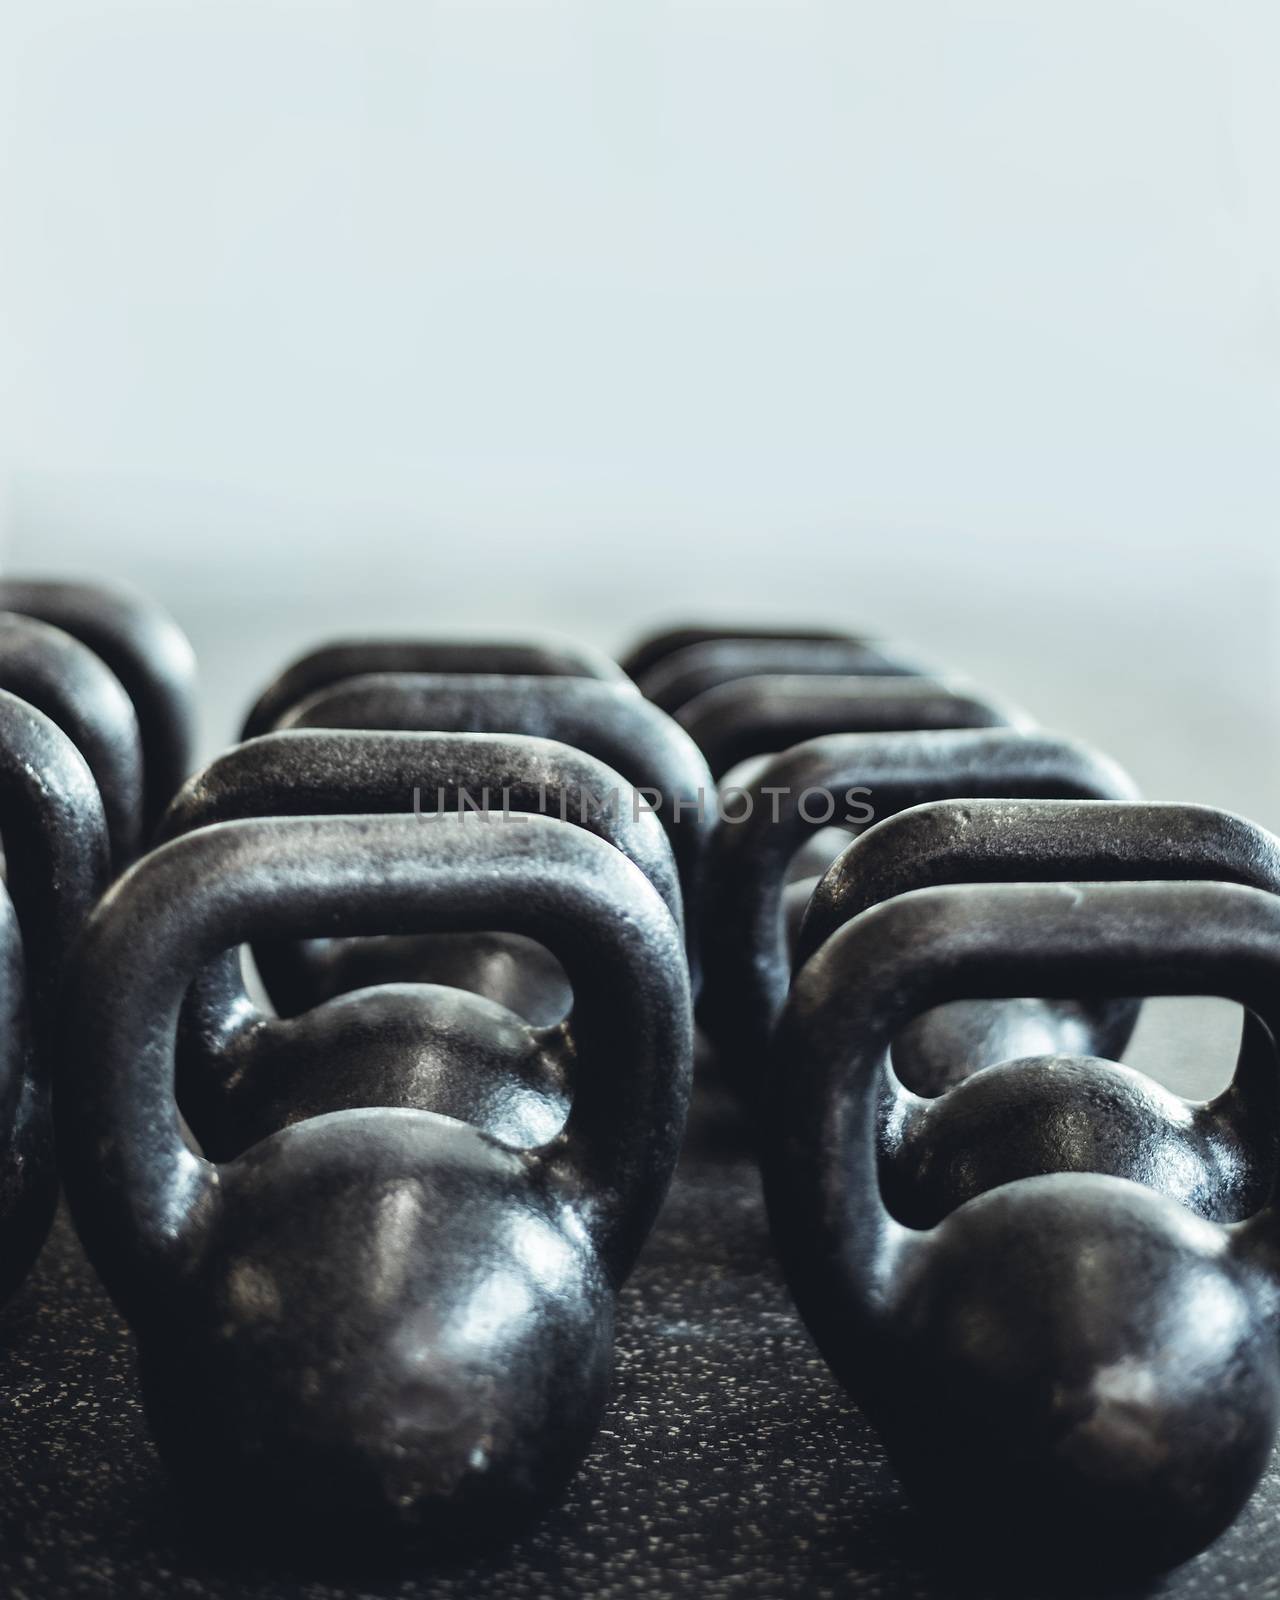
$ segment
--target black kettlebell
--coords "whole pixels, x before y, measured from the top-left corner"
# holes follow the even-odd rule
[[[106,818],[114,869],[119,871],[133,859],[141,845],[143,824],[143,764],[140,734],[135,709],[117,678],[94,651],[64,630],[26,615],[0,611],[0,688],[25,700],[49,717],[67,736],[84,757],[97,786]]]
[[[1115,763],[1078,742],[1047,734],[962,729],[946,731],[832,735],[798,744],[764,764],[723,813],[708,850],[703,903],[704,984],[699,1015],[716,1048],[721,1068],[751,1102],[770,1034],[785,1000],[792,973],[785,905],[788,867],[807,837],[843,818],[860,827],[926,801],[959,797],[1132,799],[1133,783]],[[894,1063],[903,1082],[919,1093],[941,1093],[958,1072],[1047,1048],[1117,1055],[1127,1042],[1138,1013],[1135,1005],[1108,997],[1082,1002],[1018,1005],[969,1004],[916,1020],[894,1044]]]
[[[877,641],[855,638],[828,640],[788,637],[773,639],[722,638],[700,642],[670,654],[640,677],[639,686],[645,695],[674,716],[689,709],[697,699],[745,679],[776,676],[813,678],[866,676],[877,678],[920,675],[926,670],[921,662]]]
[[[682,706],[675,716],[701,750],[716,781],[735,776],[741,764],[826,734],[921,731],[974,727],[1005,727],[1029,730],[1035,725],[1027,715],[1011,705],[975,691],[954,680],[920,677],[767,675],[740,678],[704,692]]]
[[[546,816],[452,815],[424,824],[411,815],[249,820],[205,827],[151,851],[99,903],[76,950],[56,1105],[64,1177],[86,1251],[136,1332],[148,1417],[167,1464],[201,1505],[314,1538],[332,1529],[382,1547],[388,1539],[494,1539],[555,1498],[580,1461],[607,1398],[615,1296],[654,1220],[676,1160],[688,1099],[692,1026],[681,935],[655,888],[618,850],[579,827]],[[574,985],[573,1016],[554,1030],[534,1030],[475,997],[412,985],[360,992],[278,1025],[275,1068],[296,1083],[312,1072],[337,1085],[354,1064],[371,1080],[379,1063],[391,1103],[337,1111],[283,1128],[226,1163],[207,1161],[184,1138],[174,1098],[174,1045],[188,983],[219,953],[249,940],[495,929],[517,931],[550,947]],[[490,1050],[513,1053],[515,1033],[560,1058],[572,1088],[565,1126],[542,1145],[524,1150],[414,1103],[414,1061],[436,1055],[463,1076]]]
[[[1132,1178],[1217,1222],[1241,1221],[1265,1204],[1275,1184],[1280,1133],[1280,1093],[1270,1037],[1248,1013],[1233,1084],[1208,1103],[1189,1103],[1129,1067],[1079,1054],[1042,1054],[986,1065],[936,1098],[916,1096],[887,1067],[881,1121],[881,1184],[892,1213],[911,1226],[930,1227],[965,1201],[1002,1183],[1051,1171],[1079,1170]],[[1243,818],[1205,806],[1074,801],[955,800],[919,806],[886,819],[855,840],[819,882],[802,923],[794,960],[797,969],[836,929],[871,906],[913,889],[946,883],[1126,879],[1205,879],[1243,883],[1280,895],[1280,840]],[[1043,1004],[1023,1001],[1030,1038]],[[963,1076],[986,1041],[955,1063]],[[1046,1044],[1053,1051],[1053,1027],[1044,1026]]]
[[[678,927],[682,925],[681,895],[668,841],[654,815],[609,804],[622,780],[585,753],[543,739],[477,734],[424,734],[300,730],[259,737],[226,753],[184,788],[165,820],[165,837],[244,816],[413,813],[415,790],[424,796],[420,825],[428,834],[441,812],[482,805],[504,820],[530,811],[565,818],[610,843],[633,862],[657,889]],[[568,1106],[565,1061],[532,1038],[524,1024],[550,1030],[563,1021],[573,1000],[568,978],[551,953],[532,939],[499,930],[352,940],[259,941],[253,949],[258,970],[280,1016],[296,1017],[320,999],[385,983],[444,985],[484,997],[513,1051],[477,1055],[464,1075],[450,1056],[410,1052],[412,1068],[402,1090],[411,1103],[472,1123],[505,1143],[543,1144],[563,1125]],[[259,1015],[248,998],[237,952],[229,951],[202,970],[192,982],[178,1044],[178,1100],[208,1155],[227,1158],[289,1123],[348,1105],[386,1102],[392,1096],[382,1061],[372,1060],[372,1078],[356,1060],[334,1082],[309,1068],[301,1078],[277,1066],[280,1050],[293,1054],[292,1029]],[[464,1024],[485,1009],[459,999],[456,1013]],[[447,999],[434,988],[424,997],[433,1018]]]
[[[114,674],[132,702],[139,726],[144,768],[143,827],[147,838],[191,768],[196,714],[196,665],[191,645],[177,625],[153,603],[127,591],[94,584],[48,580],[12,579],[0,581],[0,610],[16,612],[56,626],[88,646]]]
[[[46,1237],[58,1193],[50,1104],[53,1032],[67,955],[87,913],[108,881],[110,866],[106,826],[98,789],[83,757],[51,718],[16,696],[0,690],[0,835],[5,851],[5,881],[0,886],[0,1300],[6,1299],[24,1278]]]
[[[1032,1561],[1040,1572],[1158,1569],[1186,1558],[1215,1538],[1247,1500],[1270,1457],[1280,1411],[1276,1316],[1280,1287],[1274,1202],[1247,1222],[1223,1227],[1133,1180],[1068,1171],[1014,1180],[964,1203],[929,1230],[910,1229],[888,1211],[880,1190],[878,1153],[885,1059],[892,1040],[924,1010],[961,999],[1031,996],[1217,994],[1252,1009],[1271,1044],[1271,1072],[1280,1017],[1280,899],[1237,884],[1132,883],[951,885],[903,893],[842,925],[798,971],[773,1045],[762,1131],[765,1186],[771,1226],[796,1301],[825,1358],[874,1423],[904,1484],[948,1535],[991,1556]]]
[[[681,728],[628,684],[580,677],[396,673],[354,677],[315,694],[282,715],[282,727],[522,734],[552,739],[585,751],[619,774],[657,814],[670,839],[684,895],[686,934],[695,993],[701,982],[700,941],[697,922],[703,854],[716,819],[715,786],[701,753]]]
[[[521,641],[374,638],[337,641],[312,650],[294,661],[263,691],[245,719],[241,738],[248,739],[286,725],[287,714],[298,704],[347,680],[372,674],[405,673],[448,675],[494,674],[523,677],[580,677],[620,683],[625,681],[622,669],[605,655],[574,644]]]

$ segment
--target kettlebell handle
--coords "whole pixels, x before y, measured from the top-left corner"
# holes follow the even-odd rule
[[[51,718],[18,696],[0,689],[0,837],[4,844],[6,882],[22,935],[38,1045],[43,1049],[70,949],[89,912],[110,879],[110,853],[101,795],[83,755]]]
[[[969,728],[1011,728],[1029,733],[1035,725],[1028,715],[1005,701],[981,693],[955,679],[917,676],[838,676],[758,675],[736,679],[703,691],[674,714],[702,751],[717,781],[744,762],[780,751],[812,739],[838,733],[892,733]]]
[[[247,740],[282,726],[284,717],[300,702],[345,680],[369,674],[417,673],[450,675],[483,673],[528,676],[580,677],[621,683],[626,676],[616,663],[599,652],[574,644],[550,641],[501,641],[413,638],[336,640],[298,657],[263,691],[245,719],[241,738]]]
[[[586,752],[551,739],[516,734],[384,732],[365,730],[293,729],[260,736],[225,751],[186,784],[172,802],[161,824],[157,844],[215,822],[253,817],[342,814],[390,814],[458,806],[464,791],[472,808],[545,813],[577,824],[605,839],[635,863],[658,890],[674,920],[683,928],[683,903],[670,846],[654,814],[647,807],[633,808],[622,777]]]
[[[900,676],[931,675],[927,666],[883,640],[864,638],[819,639],[791,636],[774,638],[709,638],[674,651],[641,674],[637,680],[645,697],[674,716],[706,693],[746,678],[789,676],[848,678],[861,677],[881,679]]]
[[[37,618],[14,612],[0,612],[0,685],[43,711],[74,744],[93,774],[107,821],[114,867],[121,871],[133,858],[142,842],[143,756],[137,714],[120,681],[97,654],[75,636]]]
[[[0,608],[39,619],[69,633],[89,647],[117,677],[135,707],[142,743],[145,787],[145,827],[148,835],[191,768],[195,718],[196,664],[191,644],[176,623],[156,605],[122,587],[47,580],[10,579],[0,582]]]
[[[219,823],[173,840],[144,857],[100,901],[78,944],[56,1104],[67,1178],[91,1255],[114,1261],[121,1303],[133,1304],[158,1283],[188,1271],[218,1227],[220,1167],[193,1152],[184,1138],[174,1097],[174,1052],[180,1009],[192,975],[219,953],[252,940],[502,930],[540,940],[563,965],[576,997],[569,1024],[581,1069],[564,1129],[549,1145],[528,1153],[530,1171],[564,1191],[617,1282],[626,1273],[656,1214],[678,1148],[689,1089],[692,1030],[687,974],[678,929],[651,883],[611,845],[569,824],[537,815],[453,814],[424,825],[412,815],[250,820]]]
[[[1280,897],[1235,883],[1137,882],[948,885],[914,890],[873,906],[835,930],[798,972],[773,1043],[766,1088],[764,1175],[770,1216],[802,1312],[826,1296],[822,1320],[852,1347],[877,1337],[891,1281],[927,1235],[899,1224],[884,1207],[877,1172],[877,1128],[884,1061],[892,1039],[913,1017],[936,1005],[963,999],[1208,994],[1236,1001],[1253,1012],[1275,1043],[1280,1037]]]
[[[582,749],[622,775],[638,792],[646,789],[671,842],[684,893],[686,931],[697,987],[700,976],[697,918],[703,860],[715,818],[714,783],[701,752],[683,728],[625,683],[581,677],[384,673],[354,677],[322,689],[281,715],[278,727],[521,734],[548,738]]]
[[[848,792],[857,790],[879,820],[915,805],[958,795],[1007,798],[1137,798],[1132,782],[1118,765],[1083,744],[1051,734],[961,729],[926,732],[830,735],[794,746],[769,762],[742,791],[747,801],[724,809],[735,818],[718,826],[708,851],[703,912],[707,1023],[745,1055],[768,1035],[787,994],[791,973],[783,917],[783,897],[788,867],[805,837],[828,823],[825,804],[815,808],[812,795],[831,797],[838,817]]]
[[[941,884],[1016,882],[1052,880],[1171,879],[1235,882],[1280,895],[1280,839],[1240,815],[1212,807],[1178,803],[1037,799],[1026,800],[950,799],[921,804],[887,817],[851,842],[820,879],[807,906],[796,942],[792,965],[797,970],[836,929],[871,906],[912,890]]]
[[[763,643],[804,644],[842,643],[860,646],[868,641],[845,630],[817,629],[807,626],[783,627],[746,624],[709,625],[705,623],[688,623],[669,626],[647,633],[635,641],[619,658],[622,671],[638,682],[657,665],[678,652],[709,643],[728,643],[753,646]]]
[[[416,789],[424,823],[429,813],[458,806],[463,792],[492,809],[555,815],[597,834],[632,861],[655,886],[680,930],[684,928],[681,892],[669,843],[655,816],[647,810],[633,811],[619,775],[583,752],[550,740],[523,736],[297,729],[259,736],[224,753],[187,783],[169,808],[160,830],[161,842],[217,822],[253,817],[349,814],[402,814],[413,810]],[[238,951],[230,950],[203,967],[192,983],[184,1015],[210,1057],[220,1052],[229,1030],[247,1024],[256,1012],[247,992]],[[254,952],[270,993],[300,982],[289,953],[297,947],[276,945]]]

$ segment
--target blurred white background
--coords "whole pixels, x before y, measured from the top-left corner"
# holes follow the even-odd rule
[[[162,599],[190,630],[207,670],[207,744],[229,738],[240,708],[287,653],[335,630],[560,630],[615,649],[647,622],[706,613],[843,623],[904,637],[1125,761],[1152,795],[1226,803],[1280,829],[1280,95],[1280,8],[1271,0],[1105,0],[705,3],[612,0],[308,3],[285,0],[0,0],[3,552],[10,570],[124,576]]]

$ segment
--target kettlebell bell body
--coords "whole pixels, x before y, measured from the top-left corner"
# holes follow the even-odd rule
[[[927,1230],[909,1228],[888,1211],[879,1186],[879,1135],[886,1051],[913,1016],[958,999],[1034,996],[1218,994],[1253,1010],[1273,1052],[1280,1022],[1280,900],[1257,889],[1221,883],[954,884],[911,891],[872,907],[837,929],[798,971],[770,1054],[763,1159],[770,1223],[797,1305],[828,1363],[872,1419],[905,1486],[952,1540],[1052,1571],[1155,1570],[1185,1559],[1218,1535],[1249,1497],[1269,1457],[1280,1413],[1276,1217],[1270,1206],[1245,1223],[1222,1227],[1130,1179],[1070,1171],[1017,1179],[969,1200]]]
[[[688,1098],[692,1024],[681,936],[656,890],[619,851],[581,828],[542,816],[444,815],[426,828],[411,816],[254,819],[205,827],[151,851],[98,905],[78,946],[57,1103],[67,1189],[87,1251],[136,1333],[149,1419],[168,1466],[203,1503],[269,1519],[276,1528],[337,1528],[360,1540],[494,1538],[554,1498],[581,1458],[606,1398],[615,1295],[654,1219],[675,1163]],[[184,1139],[173,1095],[175,1038],[187,983],[222,951],[255,940],[497,928],[545,942],[573,983],[574,1013],[559,1030],[571,1057],[571,1106],[563,1128],[541,1147],[519,1150],[449,1117],[401,1105],[352,1108],[289,1125],[227,1163],[205,1160]],[[321,1014],[363,1009],[375,991],[340,999],[300,1020],[298,1050],[322,1071],[388,1047],[384,1015],[325,1036]],[[438,1041],[419,1007],[419,1038],[450,1049],[447,1006]],[[455,1067],[470,1065],[464,1041]]]
[[[887,1066],[881,1118],[881,1185],[892,1214],[913,1227],[931,1227],[967,1200],[1000,1184],[1055,1171],[1088,1171],[1133,1179],[1215,1222],[1242,1221],[1265,1205],[1275,1185],[1280,1134],[1280,1092],[1271,1040],[1247,1013],[1237,1070],[1231,1086],[1208,1103],[1189,1103],[1129,1067],[1085,1056],[1051,1052],[993,1064],[966,1076],[972,1053],[958,1060],[959,1085],[931,1099],[911,1093]],[[853,842],[819,883],[804,919],[795,954],[796,970],[841,925],[871,906],[912,889],[948,883],[1131,879],[1210,880],[1243,883],[1280,895],[1280,841],[1243,818],[1204,806],[1070,801],[955,800],[919,806],[885,819]]]

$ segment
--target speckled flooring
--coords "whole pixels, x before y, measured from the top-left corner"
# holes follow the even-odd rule
[[[993,1593],[996,1585],[937,1564],[928,1526],[905,1505],[873,1435],[826,1371],[797,1320],[773,1263],[753,1166],[714,1136],[721,1125],[703,1106],[661,1223],[622,1298],[613,1399],[597,1442],[561,1508],[510,1548],[469,1563],[385,1571],[311,1572],[237,1546],[228,1529],[205,1532],[190,1522],[170,1492],[145,1429],[128,1335],[87,1267],[66,1218],[61,1219],[32,1280],[0,1318],[0,1594],[14,1600],[102,1597],[352,1600],[357,1596],[624,1600],[669,1596],[915,1596],[936,1600]],[[1280,1595],[1280,1472],[1274,1466],[1246,1512],[1212,1550],[1144,1591],[1089,1587],[1090,1600],[1138,1594],[1266,1600]],[[1039,1593],[1031,1574],[1016,1600]]]

